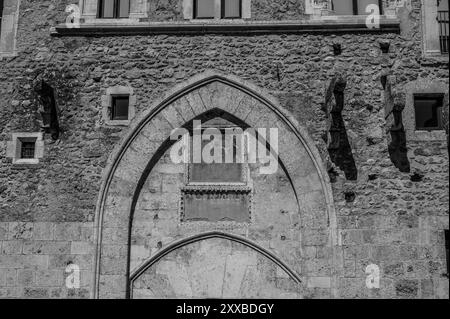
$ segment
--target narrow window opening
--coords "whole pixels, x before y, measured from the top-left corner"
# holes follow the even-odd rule
[[[415,95],[414,98],[414,102],[416,125],[416,129],[419,130],[431,131],[434,130],[442,130],[443,128],[442,110],[443,106],[443,95]]]
[[[112,96],[111,118],[111,120],[128,120],[129,116],[129,97],[127,94],[126,96],[122,95],[118,95],[116,96]]]

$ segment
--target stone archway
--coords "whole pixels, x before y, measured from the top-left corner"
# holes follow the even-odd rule
[[[210,232],[187,238],[172,244],[155,255],[130,276],[130,284],[131,298],[141,299],[146,298],[204,298],[208,297],[217,298],[284,298],[299,298],[302,294],[302,281],[293,271],[270,252],[244,238],[229,234],[217,232]]]
[[[321,288],[329,289],[331,297],[335,295],[335,271],[336,264],[334,248],[337,244],[336,237],[336,220],[331,189],[326,172],[313,142],[290,114],[281,107],[276,100],[258,88],[235,77],[211,72],[206,72],[195,77],[172,90],[164,98],[134,120],[129,134],[122,141],[119,148],[112,154],[101,189],[96,211],[96,240],[97,246],[94,285],[94,296],[101,298],[126,298],[130,270],[129,263],[131,222],[136,193],[142,185],[142,176],[148,175],[149,164],[155,157],[172,130],[181,127],[187,122],[212,109],[220,109],[256,128],[279,128],[279,156],[283,162],[297,196],[299,211],[292,214],[300,220],[297,233],[293,235],[292,242],[299,242],[296,251],[299,259],[303,259],[309,247],[322,247],[326,255],[322,261],[305,259],[303,266],[295,265],[295,259],[284,262],[290,267],[314,289],[315,278],[321,278]],[[274,243],[266,243],[262,237],[257,243],[275,255],[279,254]],[[286,258],[294,254],[285,254]]]

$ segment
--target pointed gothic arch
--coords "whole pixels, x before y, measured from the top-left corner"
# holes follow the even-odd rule
[[[214,108],[223,110],[253,127],[279,128],[279,154],[289,174],[299,202],[300,214],[314,215],[328,232],[326,246],[333,248],[337,245],[336,232],[336,219],[331,188],[327,174],[317,149],[307,133],[287,111],[283,109],[275,99],[261,89],[234,76],[209,71],[196,76],[176,87],[133,121],[129,132],[110,156],[109,165],[106,169],[97,204],[95,224],[96,253],[93,296],[99,298],[125,298],[129,279],[129,244],[133,199],[143,175],[172,129],[181,127],[197,116]],[[330,274],[332,295],[335,294],[335,275],[332,270]],[[336,267],[335,254],[331,248],[330,259],[331,267]]]

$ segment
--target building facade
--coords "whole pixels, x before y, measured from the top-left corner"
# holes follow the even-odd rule
[[[448,102],[448,0],[274,0],[44,0],[0,0],[0,298],[449,298],[448,259],[449,193]],[[195,155],[195,133],[200,122],[204,133],[246,130],[257,132],[259,147],[276,160],[275,171],[267,172],[267,162],[249,161],[252,151],[243,146],[245,161],[227,164],[174,161],[173,150],[183,145]],[[172,138],[175,129],[186,133]]]

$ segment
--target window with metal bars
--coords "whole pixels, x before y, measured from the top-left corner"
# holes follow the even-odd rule
[[[99,0],[98,14],[98,18],[128,18],[129,16],[130,4],[130,0]]]
[[[371,14],[366,12],[366,9],[368,5],[374,4],[378,5],[380,10],[380,14],[382,14],[382,0],[332,0],[332,9],[336,15],[366,15]]]
[[[34,141],[22,141],[21,144],[21,159],[31,159],[35,158],[35,146],[36,142]]]
[[[438,1],[438,14],[437,19],[439,27],[439,35],[440,49],[441,53],[448,54],[449,46],[450,42],[449,37],[449,9],[448,0],[442,0]]]

